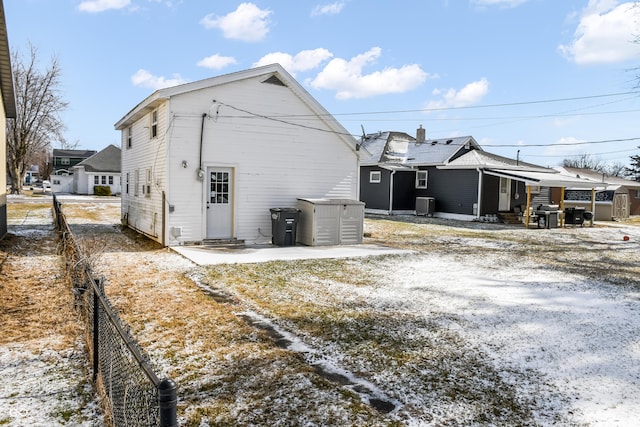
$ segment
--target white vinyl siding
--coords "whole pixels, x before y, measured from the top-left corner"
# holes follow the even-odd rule
[[[226,104],[248,108],[253,114],[269,116],[274,114],[274,105],[278,106],[278,115],[310,115],[309,121],[298,120],[299,126],[250,117],[209,117],[204,120],[204,134],[203,169],[215,166],[233,168],[234,178],[233,236],[248,242],[270,241],[271,227],[269,207],[295,206],[297,198],[336,198],[357,199],[358,162],[353,149],[333,133],[314,130],[305,127],[323,127],[323,122],[312,116],[307,106],[286,87],[260,83],[258,79],[244,81],[176,96],[171,99],[171,111],[215,111],[211,106],[211,99],[224,99]],[[169,163],[168,203],[177,207],[169,216],[168,227],[182,227],[182,239],[198,241],[204,238],[206,207],[203,203],[204,197],[203,183],[195,178],[199,157],[202,116],[195,114],[176,114],[172,121]],[[181,167],[184,160],[189,164],[188,168]],[[229,108],[222,106],[221,111],[228,112]],[[166,244],[176,244],[168,240]]]
[[[124,149],[129,142],[129,129],[131,129],[131,148],[122,150],[122,171],[128,174],[125,178],[125,190],[121,200],[121,216],[134,228],[151,236],[156,236],[159,242],[162,232],[161,228],[162,212],[162,193],[166,190],[163,186],[166,182],[166,171],[165,162],[166,156],[164,135],[166,134],[167,118],[167,109],[166,104],[162,104],[153,109],[156,113],[156,138],[152,138],[150,129],[152,122],[152,115],[148,113],[142,116],[136,121],[121,130],[121,143]],[[156,187],[160,191],[150,191]]]

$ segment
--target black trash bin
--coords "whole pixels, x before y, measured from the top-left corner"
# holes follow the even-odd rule
[[[296,243],[296,232],[300,211],[296,208],[270,208],[272,223],[272,244],[279,246],[294,246]]]

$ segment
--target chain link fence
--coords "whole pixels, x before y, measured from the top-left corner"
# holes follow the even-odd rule
[[[160,380],[151,368],[148,359],[139,347],[132,336],[127,325],[121,320],[104,293],[103,282],[94,278],[88,261],[75,240],[57,199],[54,194],[53,201],[54,222],[61,239],[61,247],[65,256],[67,273],[73,283],[73,288],[76,298],[76,306],[87,325],[87,338],[89,353],[93,366],[93,381],[104,402],[105,423],[114,426],[155,426],[164,427],[177,426],[177,403],[176,384],[170,379]]]

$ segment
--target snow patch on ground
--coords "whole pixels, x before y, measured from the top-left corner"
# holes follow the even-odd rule
[[[93,392],[85,375],[86,360],[83,351],[72,349],[57,352],[47,348],[50,343],[42,342],[14,343],[0,346],[0,425],[17,426],[88,426],[100,425],[99,409],[93,398]]]

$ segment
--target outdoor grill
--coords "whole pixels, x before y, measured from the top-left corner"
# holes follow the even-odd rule
[[[535,212],[538,220],[538,228],[557,228],[559,221],[558,221],[560,210],[558,205],[544,205],[540,204],[537,208]]]
[[[564,208],[565,224],[579,225],[584,226],[584,221],[592,220],[593,216],[592,212],[588,211],[583,207],[573,207],[569,208]]]

